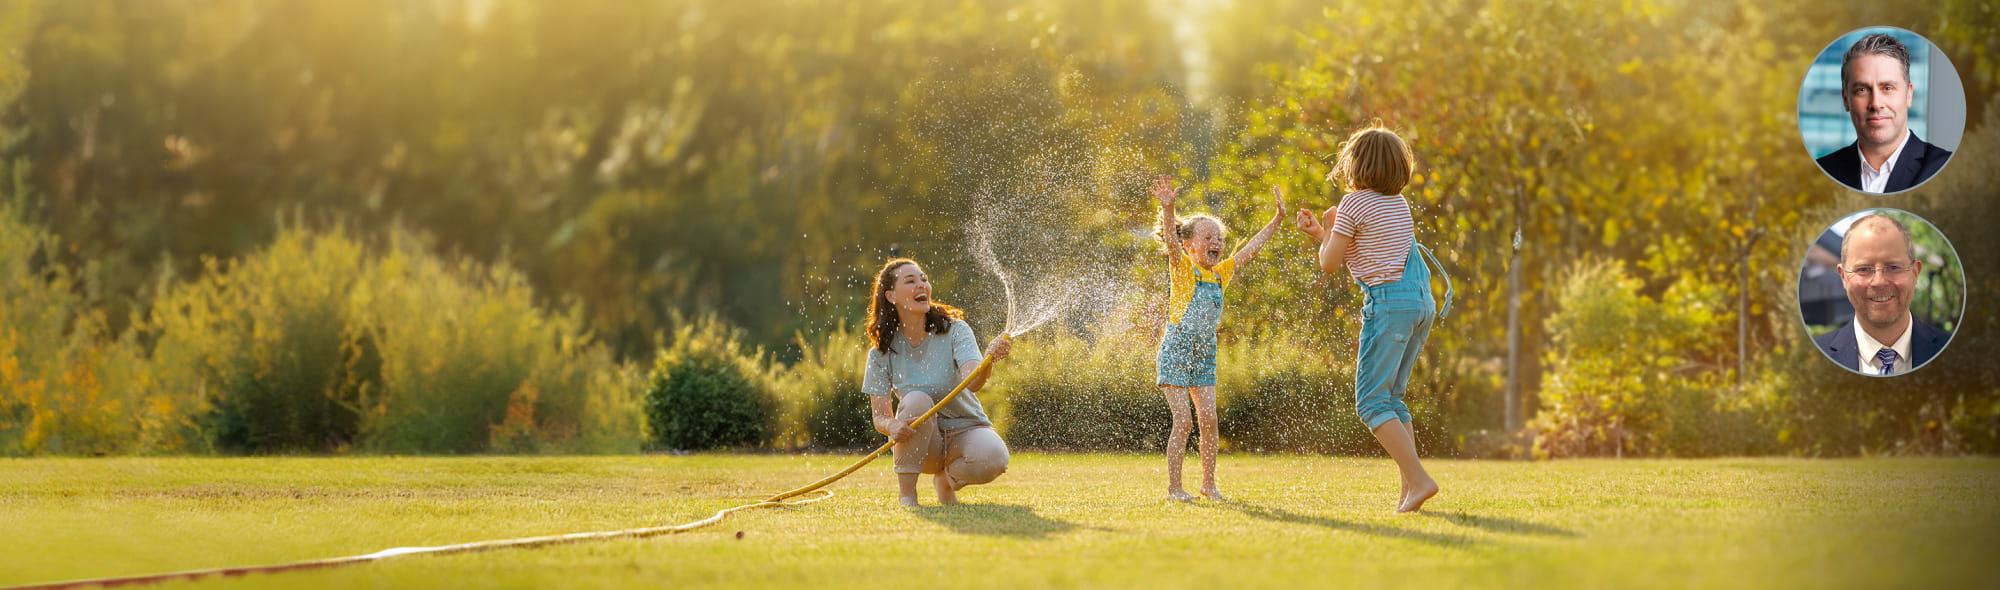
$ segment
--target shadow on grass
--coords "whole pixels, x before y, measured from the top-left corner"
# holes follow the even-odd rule
[[[1549,525],[1500,517],[1469,514],[1458,511],[1444,511],[1438,512],[1426,511],[1419,513],[1427,517],[1442,519],[1457,525],[1474,527],[1500,533],[1507,533],[1567,537],[1572,538],[1579,536],[1575,531]]]
[[[1076,524],[1037,515],[1030,506],[998,504],[962,504],[954,506],[938,506],[928,505],[910,510],[913,515],[938,523],[957,533],[1016,537],[1030,539],[1041,539],[1078,529]]]
[[[1301,524],[1392,538],[1408,539],[1441,546],[1454,547],[1471,547],[1481,544],[1476,540],[1460,535],[1438,534],[1380,525],[1345,521],[1328,517],[1294,513],[1280,508],[1267,507],[1236,500],[1225,502],[1204,502],[1195,505],[1208,508],[1232,510],[1253,517],[1290,524]]]

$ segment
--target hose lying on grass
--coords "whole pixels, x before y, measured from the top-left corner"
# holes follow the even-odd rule
[[[762,501],[724,509],[707,518],[679,525],[510,539],[428,547],[399,547],[362,555],[290,562],[265,565],[192,570],[133,576],[98,578],[5,587],[0,590],[40,590],[102,586],[106,587],[155,583],[173,580],[193,580],[213,576],[238,576],[255,573],[273,573],[353,565],[409,555],[440,555],[512,548],[526,548],[619,538],[637,538],[685,532],[719,523],[730,514],[749,509],[809,504],[833,497],[833,492],[819,489],[855,472],[892,448],[894,442],[890,441],[841,471],[803,487],[780,493]],[[943,407],[966,389],[972,381],[990,369],[993,359],[989,355],[955,388],[909,425],[913,427],[931,418]],[[821,495],[806,500],[784,501],[817,490]]]

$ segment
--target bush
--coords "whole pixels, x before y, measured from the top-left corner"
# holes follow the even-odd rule
[[[622,374],[609,354],[583,334],[575,312],[553,316],[536,307],[523,277],[509,269],[468,263],[450,265],[421,251],[408,236],[394,235],[387,255],[374,255],[344,234],[286,230],[264,251],[227,265],[209,261],[203,278],[164,289],[143,329],[155,342],[151,365],[161,389],[212,400],[212,410],[201,423],[216,450],[245,453],[340,452],[356,447],[394,453],[467,453],[496,449],[514,451],[613,452],[636,450],[643,429],[634,378]]]
[[[1126,341],[1108,339],[1092,344],[1064,334],[1048,338],[1016,342],[1013,355],[998,367],[981,399],[1000,402],[986,404],[991,415],[995,408],[1004,408],[1005,418],[995,416],[1009,445],[1014,448],[1068,451],[1157,451],[1164,446],[1171,424],[1171,414],[1158,389],[1152,356],[1133,353],[1140,347]]]
[[[1584,260],[1571,269],[1555,298],[1564,306],[1546,322],[1553,341],[1547,364],[1551,368],[1548,387],[1541,393],[1542,410],[1528,425],[1535,435],[1534,452],[1538,457],[1597,455],[1707,455],[1754,447],[1758,430],[1736,430],[1756,422],[1747,416],[1751,405],[1734,402],[1739,396],[1724,384],[1728,375],[1716,362],[1726,316],[1717,311],[1723,298],[1718,288],[1683,281],[1655,300],[1639,294],[1640,282],[1627,275],[1621,263]]]
[[[861,391],[861,379],[867,356],[867,339],[859,330],[850,330],[843,321],[816,346],[801,335],[795,338],[803,357],[783,373],[778,390],[785,401],[786,410],[779,440],[781,445],[794,448],[804,446],[826,450],[845,450],[877,446],[885,440],[872,426],[871,397]]]
[[[1156,382],[1154,346],[1143,337],[1123,336],[1091,344],[1072,337],[1017,343],[1015,354],[991,381],[989,408],[1005,407],[1003,426],[1009,444],[1020,449],[1161,452],[1170,433],[1173,418]],[[1327,353],[1287,341],[1241,339],[1221,344],[1218,350],[1218,424],[1224,448],[1260,452],[1379,453],[1379,448],[1353,411],[1351,361],[1333,361]],[[1414,414],[1435,414],[1418,398],[1411,399]],[[1198,424],[1188,436],[1191,450],[1198,444]]]
[[[0,455],[67,454],[83,455],[184,450],[196,438],[191,415],[201,410],[202,399],[156,388],[146,368],[142,348],[131,337],[112,339],[103,316],[83,298],[69,268],[55,260],[59,243],[51,233],[21,220],[13,205],[0,205]]]
[[[1353,361],[1281,342],[1268,342],[1254,345],[1245,341],[1221,347],[1218,353],[1219,383],[1224,386],[1218,393],[1227,401],[1220,407],[1223,435],[1233,448],[1262,452],[1295,452],[1333,454],[1380,454],[1380,448],[1355,413],[1353,397]],[[1408,401],[1415,408],[1417,398],[1413,395]]]
[[[700,450],[763,445],[774,437],[777,408],[767,390],[762,350],[746,354],[739,349],[740,334],[711,315],[677,327],[672,346],[659,355],[651,374],[646,399],[646,409],[652,432],[653,447],[678,450]]]
[[[165,387],[209,398],[212,407],[201,423],[216,449],[229,452],[328,452],[351,445],[360,428],[360,397],[381,386],[373,370],[379,363],[375,341],[360,322],[350,296],[352,286],[365,285],[369,279],[361,245],[340,235],[316,236],[289,231],[262,253],[228,264],[206,259],[204,277],[168,288],[155,302],[148,328],[156,338],[154,364],[162,369]]]

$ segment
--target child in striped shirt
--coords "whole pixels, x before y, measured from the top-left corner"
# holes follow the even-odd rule
[[[1342,179],[1348,192],[1336,207],[1326,210],[1324,224],[1304,208],[1298,212],[1297,226],[1319,243],[1318,264],[1324,272],[1333,273],[1344,265],[1365,293],[1356,363],[1356,411],[1398,466],[1403,484],[1397,512],[1414,512],[1440,491],[1437,482],[1426,472],[1417,456],[1410,413],[1403,400],[1414,364],[1439,313],[1430,288],[1430,274],[1424,259],[1437,260],[1416,240],[1410,204],[1400,194],[1412,177],[1413,153],[1395,132],[1373,125],[1351,134],[1327,180]],[[1447,276],[1444,312],[1449,312],[1451,290]]]

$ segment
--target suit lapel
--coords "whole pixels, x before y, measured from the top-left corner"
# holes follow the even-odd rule
[[[1929,145],[1912,133],[1907,144],[1896,162],[1885,185],[1885,192],[1898,192],[1912,187],[1923,167],[1923,161],[1928,157]]]
[[[1837,181],[1859,190],[1861,186],[1860,169],[1860,158],[1858,150],[1858,144],[1851,144],[1846,147],[1836,151],[1828,160],[1828,172]]]
[[[1831,357],[1839,364],[1852,370],[1859,371],[1861,370],[1854,331],[1856,327],[1852,319],[1834,332],[1834,336],[1828,347],[1831,352]]]
[[[1915,366],[1920,366],[1928,362],[1942,349],[1949,338],[1948,334],[1938,329],[1919,321],[1913,321],[1912,352],[1916,362]]]

